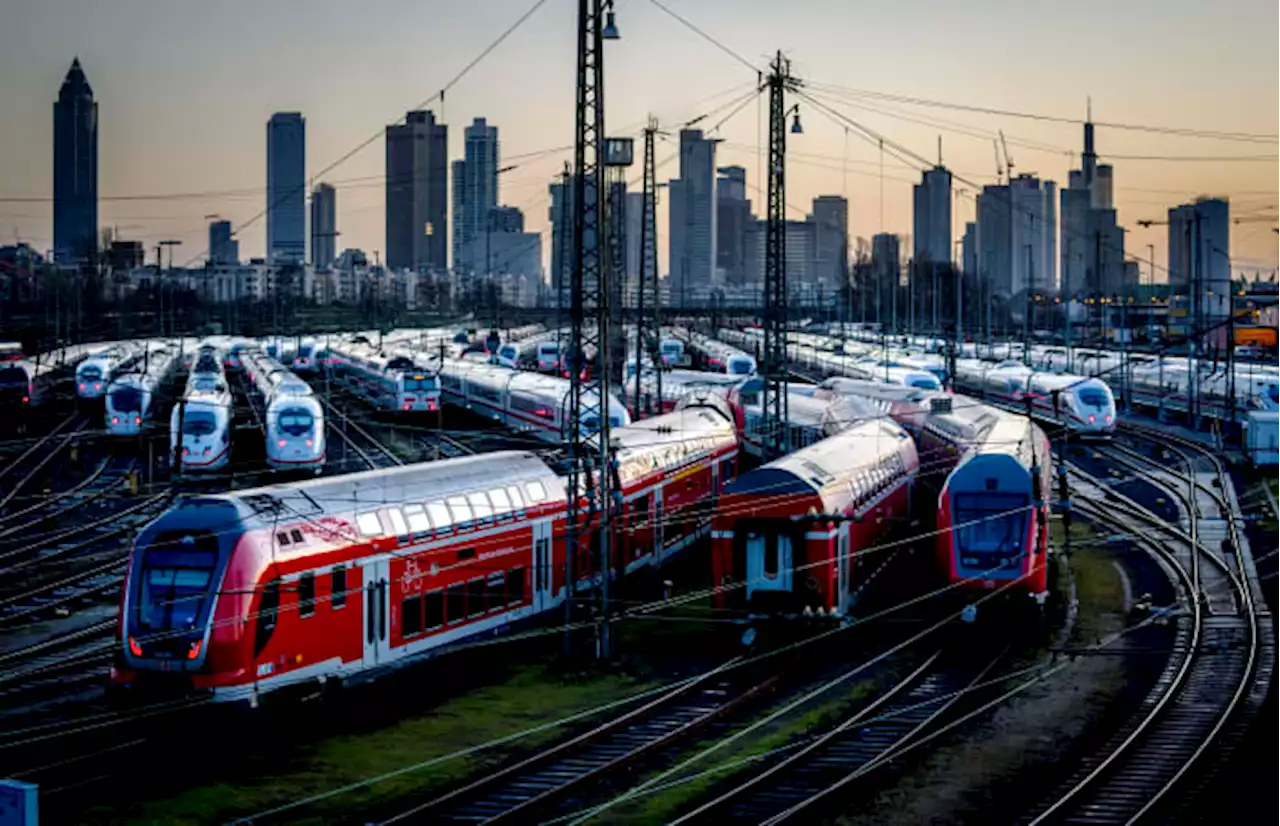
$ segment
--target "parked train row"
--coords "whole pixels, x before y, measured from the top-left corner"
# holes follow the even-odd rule
[[[226,365],[231,346],[224,348],[208,342],[199,348],[191,365],[183,395],[171,412],[170,431],[170,449],[177,454],[180,470],[184,472],[199,472],[220,470],[230,461],[234,405],[226,373]]]
[[[261,410],[266,442],[266,461],[270,467],[281,470],[296,470],[321,474],[326,456],[326,439],[324,409],[309,385],[262,350],[250,349],[240,352],[240,359],[247,378],[253,389],[254,400]]]

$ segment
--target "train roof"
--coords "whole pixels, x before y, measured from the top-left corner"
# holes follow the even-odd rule
[[[1015,453],[1019,451],[1027,438],[1038,429],[1025,415],[1012,413],[984,403],[970,397],[957,394],[949,397],[953,400],[949,411],[930,412],[924,427],[953,443],[962,444],[983,452],[1000,452]]]
[[[523,451],[501,451],[477,455],[249,489],[221,494],[205,494],[182,500],[177,508],[194,507],[213,502],[228,502],[236,506],[248,527],[266,527],[281,521],[351,515],[355,512],[378,507],[439,500],[446,497],[499,488],[515,483],[539,482],[545,497],[538,505],[566,502],[564,486],[559,476],[534,454]]]
[[[909,454],[910,460],[904,467],[915,467],[915,447],[905,432],[893,422],[874,420],[857,423],[841,432],[742,475],[727,485],[726,494],[763,493],[771,496],[786,495],[817,495],[826,500],[832,497],[849,496],[848,483],[864,470],[892,454]]]
[[[657,470],[672,470],[718,450],[731,448],[737,445],[736,431],[731,422],[716,408],[705,406],[692,406],[643,420],[611,431],[611,440],[616,447],[615,455],[619,470],[619,477],[623,485]]]

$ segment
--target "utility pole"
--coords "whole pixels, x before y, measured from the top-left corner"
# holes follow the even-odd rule
[[[660,361],[656,353],[661,331],[660,295],[657,270],[656,215],[656,182],[655,137],[658,125],[656,118],[650,117],[644,133],[644,146],[641,225],[640,232],[640,270],[638,274],[637,295],[635,387],[633,408],[638,418],[641,414],[641,376],[647,353],[648,362],[655,369],[656,393],[660,412],[662,393]],[[643,414],[647,416],[653,413],[651,397],[646,403]]]
[[[801,133],[797,106],[786,107],[785,93],[798,91],[801,83],[790,75],[790,63],[779,50],[760,89],[769,91],[769,143],[763,332],[763,392],[762,396],[763,462],[771,461],[786,453],[786,423],[788,419],[787,291],[785,219],[786,200],[785,175],[786,149],[786,117],[795,112],[792,132]]]
[[[574,166],[573,245],[571,267],[569,368],[571,384],[568,415],[569,479],[566,561],[566,610],[565,642],[568,647],[574,585],[572,562],[583,537],[597,536],[601,581],[601,614],[596,655],[603,659],[613,656],[609,598],[612,575],[612,525],[614,472],[608,410],[611,397],[610,320],[611,265],[604,203],[607,159],[605,132],[603,41],[617,38],[611,0],[579,0],[577,27],[577,65]],[[589,348],[595,348],[594,364],[586,362]],[[594,420],[598,426],[592,432],[586,423]]]

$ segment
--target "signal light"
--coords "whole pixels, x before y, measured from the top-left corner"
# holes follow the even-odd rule
[[[22,401],[25,405],[25,403],[29,403],[29,396],[24,395],[22,398]]]

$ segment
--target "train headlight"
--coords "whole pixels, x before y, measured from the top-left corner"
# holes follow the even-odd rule
[[[1110,414],[1106,414],[1104,418],[1104,422],[1108,423],[1112,422],[1112,417]]]
[[[1088,418],[1090,424],[1092,424],[1096,422],[1096,416],[1092,414],[1090,414]]]
[[[204,456],[208,456],[211,452],[211,448],[206,446],[203,450],[203,454]]]
[[[140,425],[142,421],[140,417],[135,417],[134,420],[134,424],[139,425]]]
[[[307,439],[305,443],[307,447],[312,447],[313,445],[313,440],[311,439]]]
[[[132,655],[139,657],[143,656],[143,652],[141,646],[133,636],[129,636],[128,641],[129,649]]]
[[[183,450],[182,455],[184,456],[188,456],[190,452],[189,449],[184,447]]]
[[[113,415],[112,420],[112,424],[119,424],[119,418]]]
[[[196,659],[199,655],[202,647],[202,640],[196,640],[191,643],[187,655],[187,659],[192,660]]]
[[[285,439],[281,439],[279,440],[278,441],[278,447],[282,448],[286,446],[286,441]]]

